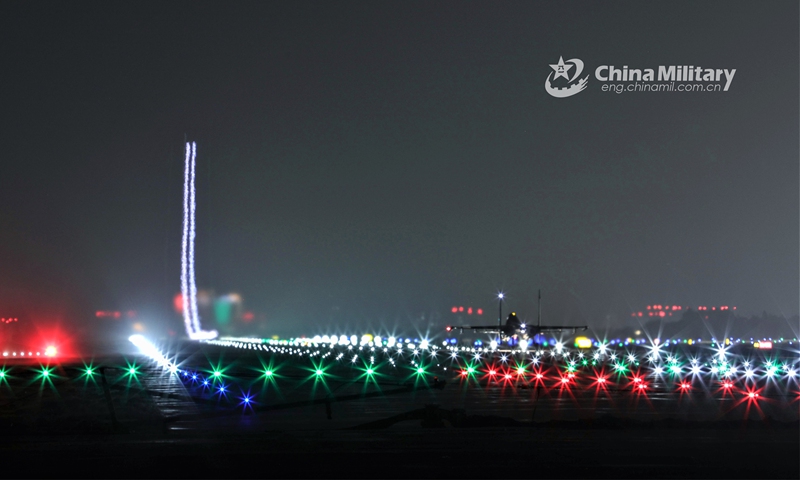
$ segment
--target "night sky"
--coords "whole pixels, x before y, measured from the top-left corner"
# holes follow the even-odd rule
[[[735,305],[742,314],[798,314],[799,84],[798,2],[293,2],[172,2],[1,2],[0,7],[0,146],[0,309],[90,319],[98,309],[135,310],[147,321],[180,327],[171,299],[179,291],[184,139],[198,142],[197,286],[241,294],[261,333],[284,335],[327,333],[335,327],[409,329],[447,322],[453,305],[483,307],[485,321],[494,322],[499,289],[508,293],[507,309],[535,317],[536,289],[543,290],[543,311],[549,323],[618,324],[648,304]],[[737,70],[728,92],[603,93],[593,75],[586,91],[569,98],[552,98],[543,85],[560,57],[583,59],[588,74],[601,64],[647,68],[683,64]]]

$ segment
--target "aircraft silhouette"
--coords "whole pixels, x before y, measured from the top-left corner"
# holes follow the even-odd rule
[[[470,330],[474,332],[499,335],[503,341],[508,341],[513,338],[517,338],[523,340],[528,340],[541,333],[575,333],[579,331],[586,331],[588,326],[541,325],[541,294],[539,291],[539,306],[537,320],[535,325],[522,322],[517,316],[515,312],[509,314],[504,325],[490,326],[447,326],[445,330],[449,332],[458,329],[462,334],[464,330]]]

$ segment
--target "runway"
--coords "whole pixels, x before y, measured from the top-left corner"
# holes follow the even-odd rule
[[[368,365],[370,354],[358,355],[356,363],[323,350],[310,358],[189,342],[165,348],[164,357],[176,362],[160,365],[149,355],[106,357],[87,364],[57,364],[45,378],[42,366],[6,365],[0,407],[4,446],[15,450],[13,461],[40,475],[52,474],[65,466],[86,476],[141,476],[152,472],[154,455],[175,470],[158,471],[159,476],[264,476],[289,467],[299,477],[515,477],[546,476],[573,477],[776,477],[799,476],[798,388],[785,376],[774,379],[732,376],[717,379],[695,378],[687,391],[679,383],[692,376],[654,376],[641,372],[647,388],[637,388],[636,373],[609,373],[607,382],[598,385],[595,368],[579,368],[564,382],[557,364],[544,363],[510,379],[502,366],[491,376],[495,356],[486,356],[480,363],[426,364],[422,373],[406,358]],[[474,374],[463,374],[466,365],[476,365]],[[732,381],[732,388],[721,388],[721,381]],[[58,460],[44,463],[35,460],[44,457]]]

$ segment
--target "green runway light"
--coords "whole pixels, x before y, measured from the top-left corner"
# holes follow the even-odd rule
[[[274,373],[270,370],[265,370],[264,375],[266,377],[271,377],[273,374]]]
[[[37,378],[41,379],[43,381],[50,381],[50,379],[49,378],[52,372],[52,369],[47,368],[43,366],[41,370],[35,370],[38,374]]]
[[[324,374],[323,370],[319,369],[318,368],[315,372],[316,375],[318,376],[322,376]]]
[[[417,373],[420,374],[420,375],[425,373],[425,370],[421,367],[420,366],[417,370]]]
[[[371,368],[368,368],[366,371],[367,375],[372,375],[374,372],[375,371]]]

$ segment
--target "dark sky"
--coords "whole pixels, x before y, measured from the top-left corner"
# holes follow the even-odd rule
[[[325,325],[419,327],[459,304],[496,310],[495,292],[508,291],[508,307],[534,316],[536,289],[542,288],[549,320],[596,325],[656,302],[686,305],[738,305],[740,312],[798,313],[798,195],[799,15],[797,2],[294,2],[1,2],[0,7],[0,146],[0,301],[17,308],[62,309],[79,318],[98,309],[136,309],[152,320],[175,321],[170,298],[179,291],[183,140],[198,142],[197,284],[220,293],[241,292],[247,307],[266,317],[265,329],[278,334],[324,333]],[[609,94],[591,76],[587,90],[571,98],[550,98],[543,84],[559,57],[583,59],[589,73],[601,64],[647,68],[683,64],[738,70],[728,92]]]

